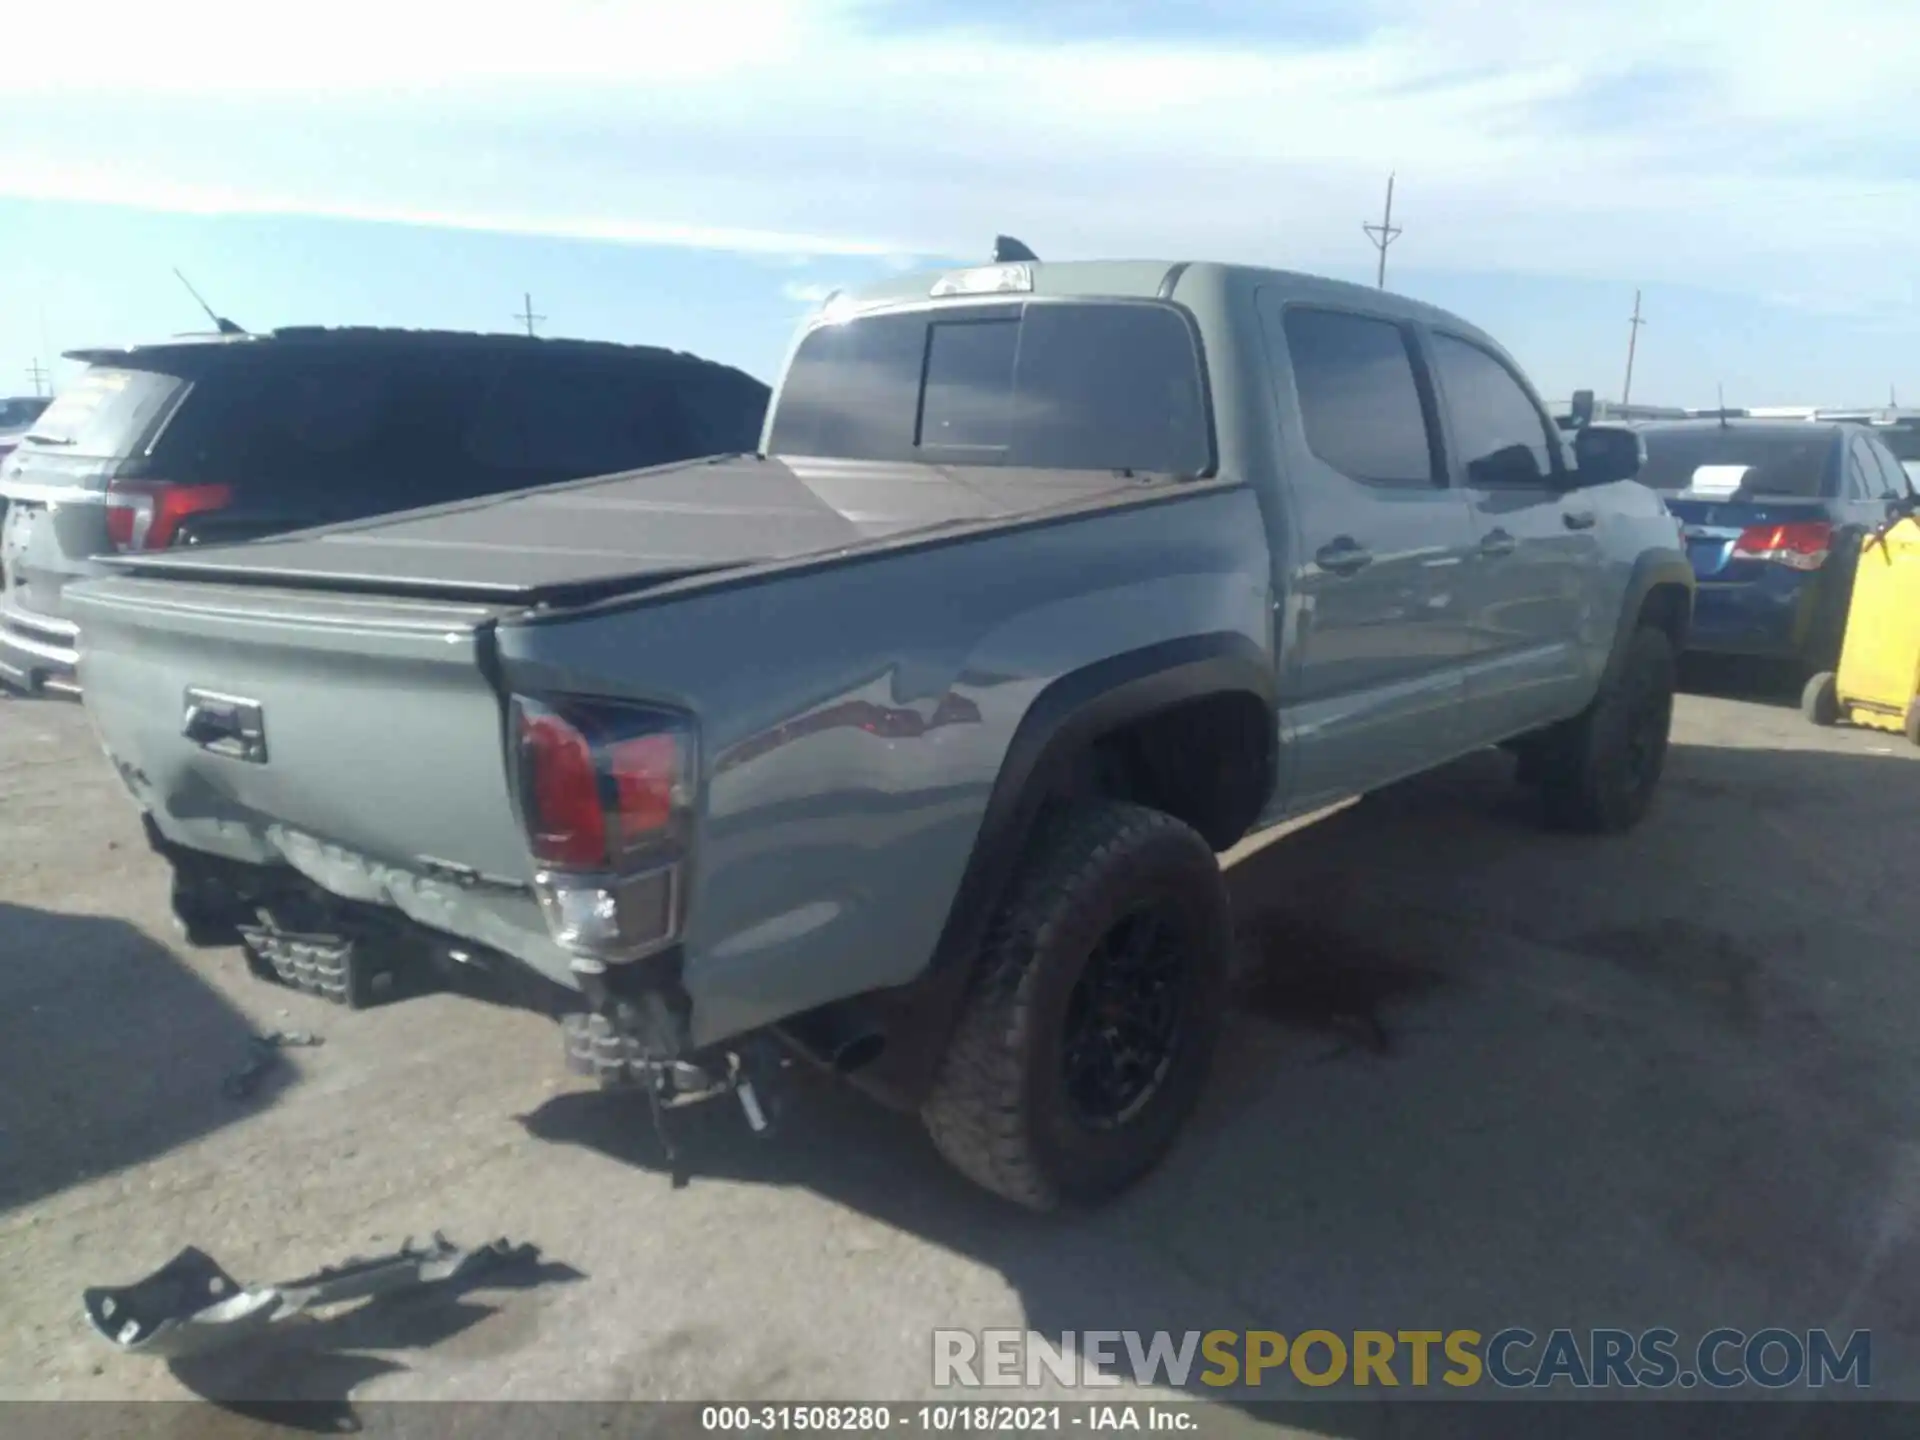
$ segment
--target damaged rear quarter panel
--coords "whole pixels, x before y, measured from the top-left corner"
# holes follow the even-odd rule
[[[512,691],[598,695],[672,705],[694,714],[700,727],[701,796],[692,858],[684,969],[696,1044],[707,1044],[840,998],[912,980],[928,963],[951,908],[1012,737],[1035,697],[1053,681],[1111,656],[1203,633],[1233,632],[1270,651],[1270,571],[1260,510],[1250,489],[1203,481],[1074,517],[663,591],[593,611],[504,623],[496,633],[503,676]]]

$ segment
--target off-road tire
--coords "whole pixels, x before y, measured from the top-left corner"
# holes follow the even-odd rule
[[[1226,889],[1213,850],[1193,829],[1164,813],[1121,802],[1095,801],[1050,810],[988,934],[968,998],[921,1116],[937,1148],[960,1172],[987,1189],[1034,1211],[1093,1204],[1118,1193],[1154,1167],[1170,1149],[1203,1089],[1225,1005],[1232,932]],[[1139,1113],[1108,1130],[1083,1124],[1068,1098],[1062,1049],[1069,1003],[1093,949],[1124,919],[1155,900],[1165,902],[1167,923],[1184,959],[1178,969],[1185,1005],[1167,1074]]]
[[[1835,673],[1830,670],[1821,670],[1808,678],[1801,693],[1800,708],[1804,719],[1817,726],[1828,727],[1836,725],[1841,717]]]
[[[1578,717],[1542,737],[1538,771],[1540,791],[1547,823],[1555,829],[1586,833],[1617,833],[1634,827],[1647,812],[1663,771],[1677,680],[1676,658],[1669,636],[1652,626],[1641,626],[1627,639],[1625,651],[1595,701]]]

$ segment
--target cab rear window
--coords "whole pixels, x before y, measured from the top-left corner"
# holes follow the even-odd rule
[[[768,450],[779,455],[992,466],[1203,475],[1212,467],[1212,446],[1196,336],[1183,316],[1170,306],[1148,303],[1074,301],[979,305],[875,315],[817,327],[802,340],[789,367],[769,435]]]
[[[154,371],[97,366],[88,369],[31,423],[24,445],[47,445],[75,455],[117,458],[137,454],[157,418],[171,404],[184,383],[180,378]]]

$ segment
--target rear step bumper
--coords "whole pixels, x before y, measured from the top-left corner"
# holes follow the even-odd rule
[[[49,617],[36,617],[0,602],[0,678],[15,688],[31,693],[48,693],[77,697],[80,693],[77,675],[77,625]]]

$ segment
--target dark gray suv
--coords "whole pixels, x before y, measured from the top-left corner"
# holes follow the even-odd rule
[[[0,537],[0,680],[27,691],[75,694],[76,628],[62,600],[68,581],[100,573],[99,555],[221,543],[750,448],[756,445],[770,394],[766,384],[734,368],[660,348],[453,332],[306,328],[185,339],[124,349],[74,352],[90,368],[32,423],[0,471],[5,518]]]

